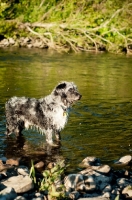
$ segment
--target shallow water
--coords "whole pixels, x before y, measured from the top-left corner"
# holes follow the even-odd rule
[[[64,53],[60,54],[52,51],[24,49],[0,49],[0,125],[0,156],[13,157],[18,157],[25,161],[32,159],[37,160],[44,160],[49,161],[64,157],[70,164],[69,171],[74,172],[78,170],[78,164],[87,156],[95,156],[100,158],[102,162],[112,165],[115,160],[124,155],[132,153],[132,143],[131,139],[132,129],[132,58],[125,55],[115,55],[104,53],[100,54],[90,53],[72,53],[68,54]],[[65,128],[61,133],[62,138],[61,147],[54,149],[49,153],[46,148],[45,137],[34,131],[24,131],[22,137],[16,139],[14,135],[12,135],[8,138],[5,137],[5,126],[4,103],[12,96],[25,96],[39,98],[49,94],[52,90],[61,80],[74,81],[77,85],[79,90],[82,95],[82,99],[77,104],[73,106],[68,123]]]

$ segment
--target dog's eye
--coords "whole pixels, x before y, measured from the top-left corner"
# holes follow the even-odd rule
[[[71,88],[67,91],[72,92],[73,90],[73,88]]]

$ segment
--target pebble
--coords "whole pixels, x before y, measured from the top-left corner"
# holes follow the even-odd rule
[[[132,185],[129,185],[127,186],[123,189],[122,194],[126,194],[130,197],[132,197]]]
[[[16,192],[15,191],[12,187],[8,187],[0,191],[0,194],[1,196],[2,194],[2,199],[1,197],[0,195],[0,199],[2,200],[3,197],[4,198],[6,199],[4,200],[14,200],[17,196]]]
[[[6,162],[6,164],[14,165],[15,166],[19,166],[19,160],[11,159],[7,159]]]
[[[40,169],[38,168],[43,168],[44,167],[44,163],[45,162],[41,161],[35,164],[35,168]]]
[[[120,159],[115,162],[115,164],[120,165],[128,165],[132,159],[132,156],[131,155],[127,155],[120,158]]]

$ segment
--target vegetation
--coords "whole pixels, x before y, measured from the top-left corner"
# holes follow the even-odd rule
[[[32,160],[32,163],[30,171],[30,176],[32,179],[35,185],[38,187],[39,191],[44,191],[48,196],[48,200],[59,199],[65,198],[65,189],[64,185],[60,184],[61,178],[61,176],[64,172],[65,168],[64,161],[61,161],[56,164],[53,168],[46,170],[45,169],[42,173],[43,177],[42,179],[37,181],[36,174],[35,175],[35,170],[34,165]]]
[[[0,38],[7,38],[12,37],[15,39],[25,36],[36,38],[40,38],[48,47],[59,50],[72,50],[76,52],[81,51],[88,51],[95,50],[93,51],[105,50],[118,53],[124,50],[128,51],[130,46],[132,48],[132,5],[131,0],[119,1],[121,0],[79,0],[36,0],[0,0]]]

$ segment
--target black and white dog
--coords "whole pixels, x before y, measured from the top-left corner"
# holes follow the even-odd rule
[[[12,133],[14,133],[18,136],[22,131],[23,129],[36,128],[40,133],[45,134],[46,138],[46,140],[49,144],[53,145],[53,140],[52,138],[54,133],[57,141],[60,141],[60,132],[64,127],[67,121],[68,117],[68,109],[73,103],[74,102],[81,99],[81,94],[78,93],[77,87],[74,83],[65,81],[60,83],[59,83],[52,92],[52,93],[44,98],[39,99],[22,97],[13,97],[8,100],[5,105],[6,117],[6,134],[8,135]]]

